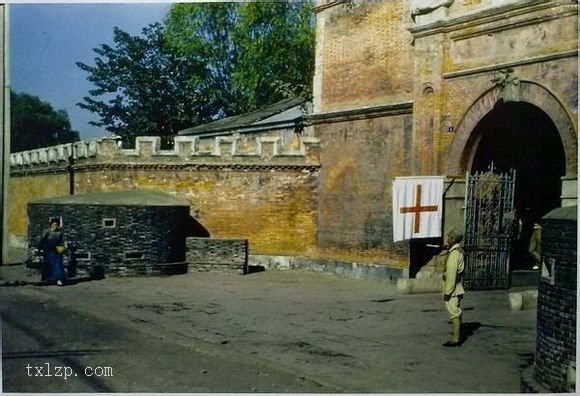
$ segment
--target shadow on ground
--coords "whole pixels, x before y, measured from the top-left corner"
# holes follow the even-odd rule
[[[28,281],[16,280],[14,281],[7,281],[0,284],[0,287],[12,287],[35,286],[43,286],[47,287],[52,286],[56,286],[56,284],[43,281]],[[63,287],[75,285],[81,283],[96,281],[104,279],[103,277],[84,277],[80,278],[75,278],[66,280],[62,286]]]
[[[474,335],[475,332],[481,327],[481,323],[479,322],[466,322],[461,325],[461,329],[460,333],[462,338],[461,343],[465,343],[470,337]]]
[[[248,265],[247,270],[247,274],[251,274],[256,273],[263,272],[265,271],[265,267],[260,265]]]

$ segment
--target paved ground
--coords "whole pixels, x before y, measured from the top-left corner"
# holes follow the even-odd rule
[[[141,389],[136,378],[127,378],[119,384],[106,379],[102,385],[113,391],[156,391],[160,385],[166,392],[203,390],[210,392],[250,391],[423,393],[474,392],[499,393],[519,392],[521,369],[531,360],[535,347],[535,311],[508,311],[508,291],[469,292],[464,300],[465,320],[473,332],[461,348],[445,348],[440,345],[450,337],[451,325],[447,322],[440,294],[399,294],[394,284],[376,281],[364,281],[298,271],[270,271],[246,275],[199,273],[166,277],[132,278],[109,278],[98,281],[82,282],[64,287],[37,286],[38,274],[26,272],[21,265],[2,266],[2,303],[11,304],[4,322],[18,322],[18,311],[24,319],[35,301],[59,309],[65,315],[82,320],[89,318],[105,328],[102,339],[80,327],[67,330],[88,333],[81,348],[89,349],[91,341],[108,350],[123,350],[123,339],[139,338],[148,341],[140,348],[130,348],[116,358],[119,366],[126,365],[126,360],[155,361],[159,350],[167,351],[165,363],[181,373],[181,383],[143,381]],[[252,373],[265,372],[274,379],[251,386],[251,374],[232,375],[232,366],[246,365]],[[212,379],[198,387],[199,371],[210,371]],[[197,365],[184,366],[183,362],[192,360],[212,365],[210,370]],[[26,351],[26,345],[16,345],[21,350],[7,351],[14,354]],[[48,349],[46,345],[32,345],[32,349]],[[242,385],[239,378],[247,378],[247,384]],[[174,356],[168,351],[182,351]]]

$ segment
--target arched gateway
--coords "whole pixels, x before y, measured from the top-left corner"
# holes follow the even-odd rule
[[[496,172],[509,172],[515,169],[516,179],[513,205],[523,222],[519,253],[512,258],[511,269],[524,269],[528,266],[523,257],[533,226],[544,214],[561,205],[562,176],[575,176],[577,172],[577,140],[574,126],[564,107],[547,89],[530,82],[521,82],[519,88],[519,97],[517,101],[503,101],[501,86],[497,87],[485,93],[474,103],[464,117],[457,130],[457,134],[450,150],[447,171],[448,175],[458,175],[486,171],[492,163]]]
[[[491,112],[502,104],[509,105],[509,103],[503,103],[501,96],[502,91],[501,87],[495,87],[485,93],[472,105],[463,118],[456,131],[456,135],[449,152],[447,168],[447,175],[463,175],[466,171],[470,171],[478,145],[483,136],[480,129],[479,134],[475,127]],[[540,85],[530,82],[520,81],[519,102],[509,102],[532,105],[547,115],[553,124],[559,136],[564,151],[565,175],[577,175],[577,135],[570,117],[565,108],[554,95]]]
[[[516,209],[522,211],[528,208],[534,218],[538,218],[550,210],[560,206],[560,197],[562,189],[562,176],[577,176],[577,136],[574,125],[564,106],[546,89],[535,83],[522,81],[519,88],[519,101],[503,103],[501,88],[497,87],[485,93],[469,109],[457,129],[457,133],[449,152],[447,170],[448,175],[463,175],[467,172],[481,171],[486,169],[492,161],[498,171],[506,171],[512,168],[516,170],[517,180],[515,203]]]

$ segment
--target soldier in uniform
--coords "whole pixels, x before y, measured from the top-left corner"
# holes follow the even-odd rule
[[[447,236],[447,243],[449,247],[449,251],[448,256],[445,262],[445,268],[443,276],[443,297],[448,314],[453,326],[453,336],[452,340],[442,344],[446,347],[456,347],[461,346],[461,337],[462,311],[460,307],[460,303],[464,293],[464,289],[462,283],[462,274],[464,270],[464,252],[460,244],[463,238],[463,234],[458,229],[452,229]]]

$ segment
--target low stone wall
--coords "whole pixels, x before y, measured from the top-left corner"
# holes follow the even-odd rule
[[[157,264],[144,262],[142,263],[136,263],[132,264],[124,263],[115,266],[108,269],[110,275],[121,277],[148,276],[165,275],[174,275],[187,273],[187,262],[180,262]],[[99,271],[99,267],[95,268],[91,268],[85,276],[98,277],[107,275]],[[82,272],[78,275],[82,276]]]
[[[534,367],[534,377],[538,382],[554,392],[574,392],[575,384],[570,383],[569,372],[575,368],[576,360],[576,331],[577,265],[577,206],[555,209],[543,218],[542,237],[542,256],[543,262],[549,272],[549,276],[543,276],[539,284],[536,351]]]
[[[260,266],[265,269],[288,270],[304,270],[322,273],[327,273],[341,276],[349,278],[386,281],[393,282],[402,277],[404,272],[403,268],[396,268],[384,265],[341,261],[295,256],[282,256],[250,255],[249,262],[249,266]]]
[[[188,264],[188,272],[210,271],[227,272],[233,272],[245,275],[248,271],[248,240],[242,239],[228,239],[198,238],[190,237],[186,239],[186,260]]]

